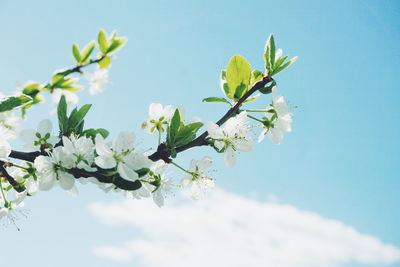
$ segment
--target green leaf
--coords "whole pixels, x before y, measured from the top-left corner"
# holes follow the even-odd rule
[[[181,115],[179,111],[179,109],[175,109],[175,111],[167,131],[167,144],[171,147],[175,146],[174,145],[175,139],[181,125]]]
[[[191,141],[195,139],[197,131],[203,126],[203,123],[201,122],[194,122],[196,123],[191,123],[180,128],[175,138],[174,146],[181,146],[186,144]]]
[[[108,56],[104,57],[100,62],[99,60],[98,64],[101,69],[103,68],[107,68],[110,65],[111,61],[110,57]]]
[[[36,83],[32,83],[32,84],[27,85],[23,88],[22,93],[26,95],[28,95],[34,98],[36,97],[39,92],[40,92],[41,88],[40,84]]]
[[[264,51],[265,68],[269,71],[267,72],[271,72],[273,69],[275,57],[275,44],[274,39],[272,34],[270,34],[267,40],[266,45]],[[269,75],[271,74],[269,73],[268,73]]]
[[[127,38],[116,38],[118,39],[114,39],[109,47],[107,51],[107,54],[111,54],[115,52],[121,48],[124,44],[126,42]]]
[[[232,104],[227,100],[227,99],[219,97],[210,97],[203,99],[202,102],[219,102],[226,103],[230,105]]]
[[[259,89],[260,93],[265,94],[269,94],[272,92],[272,88],[277,85],[276,84],[275,80],[274,79],[270,85],[263,88]]]
[[[291,65],[292,64],[299,58],[297,56],[293,58],[289,61],[285,63],[281,66],[273,71],[273,75],[275,75]]]
[[[231,59],[228,64],[226,72],[226,78],[229,88],[229,94],[226,95],[231,99],[235,98],[239,98],[246,93],[250,82],[251,74],[251,69],[250,65],[244,58],[239,55],[234,55]]]
[[[109,131],[103,128],[99,128],[98,130],[97,128],[97,134],[98,132],[101,136],[102,135],[103,138],[107,138],[109,135]]]
[[[289,56],[283,56],[285,57],[281,57],[277,60],[276,60],[274,68],[275,69],[279,68],[286,60],[288,57]]]
[[[60,74],[57,74],[53,75],[52,79],[51,84],[53,87],[58,85],[58,84],[64,80],[65,75]]]
[[[59,124],[59,128],[61,132],[64,132],[66,130],[68,121],[67,112],[67,106],[66,99],[64,95],[62,95],[58,104],[57,111],[58,118]]]
[[[274,39],[273,35],[271,34],[269,38],[270,53],[269,53],[271,69],[273,69],[275,64],[275,55],[276,51]]]
[[[97,129],[91,128],[89,129],[85,129],[87,130],[83,131],[83,135],[85,135],[85,136],[93,139],[95,138],[97,134],[99,134],[103,136],[103,138],[107,138],[109,134],[109,132],[105,129],[101,128]]]
[[[76,44],[73,44],[72,48],[72,52],[74,57],[78,64],[79,62],[80,64],[82,57],[81,59],[81,55],[78,47]]]
[[[257,70],[253,70],[252,73],[250,81],[250,86],[254,86],[255,83],[263,79],[263,74],[262,72]]]
[[[69,133],[74,132],[81,133],[81,129],[83,128],[83,124],[84,118],[91,107],[91,104],[85,104],[87,105],[83,105],[79,110],[76,108],[72,111],[68,120],[68,128],[65,132]]]
[[[32,99],[32,98],[28,96],[24,95],[19,95],[21,96],[16,96],[8,97],[7,99],[0,102],[0,112],[3,112],[8,111],[23,105],[33,100]]]
[[[95,43],[96,42],[92,41],[86,45],[81,54],[81,61],[79,62],[84,63],[89,59],[89,58],[94,49],[95,45]]]
[[[107,36],[104,30],[102,29],[101,29],[98,34],[98,42],[100,51],[104,54],[108,53],[107,52],[108,46]]]

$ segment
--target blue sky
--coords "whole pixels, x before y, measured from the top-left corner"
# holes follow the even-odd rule
[[[0,47],[2,52],[0,88],[3,93],[13,94],[17,85],[29,80],[46,82],[54,70],[73,64],[71,45],[75,42],[82,46],[88,41],[95,38],[99,29],[114,30],[129,38],[127,45],[118,53],[110,71],[111,83],[103,94],[90,97],[86,90],[80,93],[80,103],[94,103],[87,120],[88,126],[108,128],[114,133],[123,130],[133,130],[139,134],[144,149],[153,146],[155,141],[140,131],[140,123],[147,118],[147,106],[153,102],[185,107],[188,116],[199,116],[205,121],[215,121],[224,111],[225,105],[201,103],[201,98],[220,95],[219,82],[220,69],[225,68],[231,56],[237,54],[244,56],[254,68],[263,69],[262,53],[265,41],[269,33],[274,33],[277,44],[287,53],[300,59],[291,67],[276,77],[279,90],[291,104],[300,107],[294,110],[293,132],[285,136],[283,143],[277,146],[267,140],[256,146],[254,153],[240,153],[237,166],[226,170],[219,154],[214,156],[218,188],[264,202],[270,194],[276,196],[279,201],[344,223],[362,233],[374,236],[386,243],[400,247],[400,217],[398,205],[400,200],[399,155],[400,112],[398,107],[400,25],[399,18],[400,4],[396,1],[213,1],[80,1],[0,1],[0,28],[3,38]],[[118,244],[133,230],[123,227],[109,231],[88,213],[87,205],[93,201],[115,201],[123,198],[118,195],[105,195],[94,188],[82,187],[79,198],[73,198],[58,190],[42,193],[28,200],[29,218],[19,224],[23,230],[17,233],[13,228],[0,229],[2,239],[11,244],[1,249],[7,255],[20,255],[20,251],[27,249],[17,266],[30,262],[34,266],[52,266],[52,260],[67,257],[57,266],[69,266],[76,261],[66,255],[76,255],[85,265],[109,266],[91,253],[92,247],[100,243]],[[47,97],[47,103],[29,112],[29,120],[22,124],[23,128],[34,127],[40,119],[49,116],[51,98]],[[181,154],[179,162],[186,166],[192,157],[213,153],[205,148]],[[267,105],[270,99],[265,97],[258,102],[261,107]],[[47,260],[40,261],[39,253],[47,253]],[[7,264],[15,263],[10,259],[1,259]]]

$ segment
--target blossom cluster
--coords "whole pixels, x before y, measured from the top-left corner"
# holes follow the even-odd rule
[[[265,67],[264,71],[252,70],[250,64],[242,57],[238,55],[232,57],[228,64],[227,69],[222,71],[220,84],[224,97],[211,97],[203,99],[203,102],[221,102],[229,105],[229,111],[217,122],[208,122],[204,124],[197,118],[185,120],[183,108],[157,103],[150,104],[148,111],[148,119],[142,123],[142,129],[149,134],[156,134],[158,141],[156,150],[139,148],[135,133],[128,131],[121,132],[110,141],[107,129],[84,129],[84,118],[92,106],[88,104],[77,108],[78,97],[75,92],[83,88],[77,84],[78,78],[71,75],[75,73],[84,74],[89,84],[89,93],[92,95],[103,92],[108,83],[111,55],[125,43],[126,37],[117,37],[115,32],[109,36],[100,29],[97,42],[92,41],[81,50],[74,43],[72,52],[76,63],[76,67],[55,71],[49,84],[30,82],[23,86],[15,96],[7,97],[0,95],[0,219],[5,217],[13,221],[19,209],[24,206],[24,198],[58,187],[74,195],[78,194],[78,184],[94,184],[105,192],[120,192],[128,198],[138,199],[151,197],[158,206],[163,206],[165,198],[177,188],[187,190],[193,199],[199,199],[215,186],[215,180],[211,175],[210,167],[213,161],[209,156],[191,160],[188,169],[179,165],[176,159],[178,153],[197,146],[209,146],[222,155],[226,166],[231,168],[236,164],[239,152],[249,152],[253,150],[255,135],[260,143],[267,134],[273,143],[278,144],[282,142],[285,133],[291,132],[292,117],[291,108],[286,102],[283,96],[278,95],[275,81],[272,77],[293,63],[298,57],[287,60],[289,56],[282,56],[282,49],[275,50],[275,44],[272,34],[268,39],[264,53]],[[56,108],[52,113],[57,114],[59,130],[54,129],[51,120],[47,119],[40,121],[36,129],[26,129],[18,132],[18,119],[13,110],[20,108],[24,117],[26,110],[43,100],[40,96],[45,92],[51,93]],[[263,109],[254,110],[245,108],[245,103],[262,99],[261,94],[272,94],[272,102]],[[183,172],[183,178],[178,181],[167,171],[172,166]],[[10,141],[18,136],[23,145],[21,151],[13,150]],[[81,69],[92,64],[97,64],[96,72],[92,73],[84,73]],[[96,58],[89,58],[97,44],[100,55]],[[202,134],[197,134],[201,127],[205,129]]]

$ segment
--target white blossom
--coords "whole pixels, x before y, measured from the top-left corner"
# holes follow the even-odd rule
[[[65,154],[69,155],[75,159],[75,168],[83,169],[87,171],[92,172],[98,169],[91,167],[94,161],[94,145],[93,140],[84,136],[78,137],[72,135],[69,137],[62,137],[63,143],[63,148]]]
[[[210,121],[207,125],[207,130],[211,138],[215,140],[214,145],[216,148],[224,152],[224,161],[227,167],[233,167],[236,162],[236,150],[244,151],[248,152],[252,150],[253,143],[250,134],[250,127],[246,124],[247,116],[247,112],[243,111],[236,117],[230,118],[226,123],[224,127],[221,127],[214,123]]]
[[[273,99],[272,106],[275,112],[276,117],[273,121],[271,127],[265,127],[258,138],[258,142],[262,141],[268,132],[270,138],[273,143],[278,144],[283,140],[285,132],[292,132],[291,122],[292,124],[292,115],[289,111],[289,108],[283,97],[276,94],[276,87],[273,87],[272,91]],[[274,113],[267,112],[266,111],[265,116],[270,120]]]
[[[32,129],[22,130],[19,136],[20,138],[25,144],[22,149],[23,151],[28,152],[40,150],[43,148],[42,145],[46,148],[52,148],[59,141],[58,137],[51,135],[52,129],[52,124],[50,120],[46,119],[41,121],[38,125],[36,130]]]
[[[171,178],[165,175],[165,171],[168,166],[164,161],[160,160],[152,164],[150,169],[153,173],[155,175],[159,178],[159,186],[152,192],[153,200],[160,208],[164,205],[164,201],[166,194],[170,193],[171,192],[173,187]]]
[[[128,132],[121,132],[116,139],[114,139],[112,144],[107,144],[102,136],[98,134],[95,139],[95,143],[96,151],[98,155],[95,159],[96,165],[103,169],[107,169],[116,168],[120,176],[125,179],[131,181],[136,181],[139,177],[136,171],[142,168],[148,167],[151,165],[151,161],[145,156],[143,154],[134,152],[134,148],[135,134]]]
[[[61,189],[70,190],[74,187],[75,181],[74,176],[66,171],[66,169],[74,168],[73,167],[75,163],[73,158],[65,154],[62,147],[55,147],[52,152],[49,152],[49,156],[39,156],[35,159],[34,164],[37,170],[39,181],[39,190],[48,190],[52,188],[58,180]]]
[[[11,152],[11,147],[9,143],[5,140],[0,137],[0,160],[5,160],[7,159]]]
[[[103,92],[108,83],[109,70],[106,68],[102,68],[104,69],[98,69],[92,74],[87,74],[86,77],[90,85],[89,90],[89,94],[94,95]]]
[[[209,177],[207,170],[210,165],[211,165],[212,161],[211,157],[206,156],[199,160],[192,160],[190,165],[189,172],[184,177],[181,182],[182,185],[185,186],[191,185],[191,197],[194,199],[199,199],[202,194],[206,193],[211,190],[215,186],[214,179]]]
[[[157,130],[161,132],[165,131],[167,128],[168,124],[172,117],[174,113],[175,109],[172,105],[168,105],[164,107],[159,103],[152,103],[149,107],[148,113],[149,117],[148,121],[144,122],[142,125],[142,129],[143,129],[149,133],[153,133]]]
[[[28,194],[33,195],[38,191],[39,187],[39,183],[38,181],[33,178],[35,177],[30,176],[27,178],[25,177],[27,173],[27,172],[22,169],[17,167],[12,166],[7,168],[7,172],[15,179],[20,181],[23,180],[24,185]],[[29,165],[25,164],[26,167],[29,167],[27,166]]]
[[[0,137],[4,139],[12,139],[16,137],[16,133],[15,133],[18,127],[18,122],[19,118],[15,115],[13,111],[7,111],[5,112],[0,112]]]

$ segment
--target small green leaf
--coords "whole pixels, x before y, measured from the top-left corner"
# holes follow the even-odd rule
[[[58,84],[64,80],[65,75],[60,74],[57,74],[53,75],[52,79],[51,84],[53,87],[57,86]]]
[[[95,43],[96,42],[92,41],[86,45],[81,54],[81,61],[79,62],[84,63],[89,59],[89,58],[94,49],[95,45]]]
[[[203,123],[201,122],[196,122],[184,126],[180,128],[176,136],[175,137],[175,141],[174,146],[181,146],[186,144],[195,139],[197,131],[203,126]]]
[[[288,57],[289,56],[283,56],[285,57],[281,57],[277,60],[276,60],[274,68],[275,69],[279,68],[286,60]]]
[[[291,65],[292,64],[299,58],[297,56],[293,58],[289,61],[285,63],[281,66],[273,71],[273,75],[275,75]]]
[[[265,94],[269,94],[272,92],[272,88],[277,85],[276,84],[275,80],[274,79],[270,85],[263,88],[259,89],[260,93]]]
[[[98,34],[98,42],[100,51],[104,54],[108,53],[107,52],[108,46],[107,36],[104,30],[102,29],[101,29]]]
[[[61,132],[64,132],[66,129],[68,121],[67,112],[67,106],[66,99],[64,95],[62,95],[58,104],[57,111],[58,118],[59,124],[59,128]]]
[[[181,125],[181,115],[179,111],[179,109],[176,109],[172,118],[169,126],[167,132],[167,143],[171,148],[172,146],[173,148],[176,137],[177,134]]]
[[[24,95],[19,95],[21,96],[15,96],[9,97],[6,99],[0,102],[0,112],[3,112],[8,111],[23,105],[33,100],[32,99],[32,98],[28,96]]]
[[[172,148],[171,151],[171,156],[172,158],[176,158],[177,154],[176,150],[174,149],[176,148]]]
[[[275,57],[275,44],[274,39],[272,34],[270,34],[267,40],[266,45],[264,51],[264,53],[265,67],[268,72],[269,76],[271,74],[269,73],[273,70]]]
[[[263,74],[262,72],[257,70],[253,70],[252,73],[250,81],[250,86],[254,86],[255,83],[263,79]]]
[[[226,103],[230,105],[232,104],[227,100],[227,99],[219,97],[210,97],[203,99],[202,102],[219,102]]]
[[[226,78],[229,88],[229,94],[226,95],[231,99],[235,98],[239,98],[246,93],[250,82],[251,74],[251,67],[249,63],[245,59],[239,55],[234,55],[231,59],[228,64],[226,72]]]
[[[110,65],[111,61],[110,57],[108,56],[105,57],[101,60],[98,62],[99,67],[102,69],[102,68],[106,68]]]
[[[118,39],[114,39],[109,47],[107,51],[107,54],[111,54],[115,52],[121,48],[124,44],[126,42],[127,38],[116,38]]]
[[[23,88],[22,93],[26,95],[28,95],[34,98],[39,92],[40,92],[41,88],[40,84],[36,83],[32,83],[32,84],[27,85]]]
[[[72,111],[68,120],[68,128],[64,129],[66,133],[71,134],[69,133],[75,132],[79,134],[82,132],[84,122],[84,118],[91,107],[90,103],[82,106],[79,110],[76,108]]]
[[[273,69],[275,64],[275,55],[276,51],[274,38],[272,34],[271,34],[269,38],[269,44],[270,50],[269,55],[270,59],[269,57],[271,68],[272,69]]]
[[[73,44],[72,48],[72,52],[74,57],[78,64],[79,63],[81,62],[81,56],[78,46],[75,44]]]
[[[97,134],[98,132],[101,136],[102,135],[103,138],[107,138],[109,135],[109,131],[103,128],[99,128],[98,130],[97,128]]]

